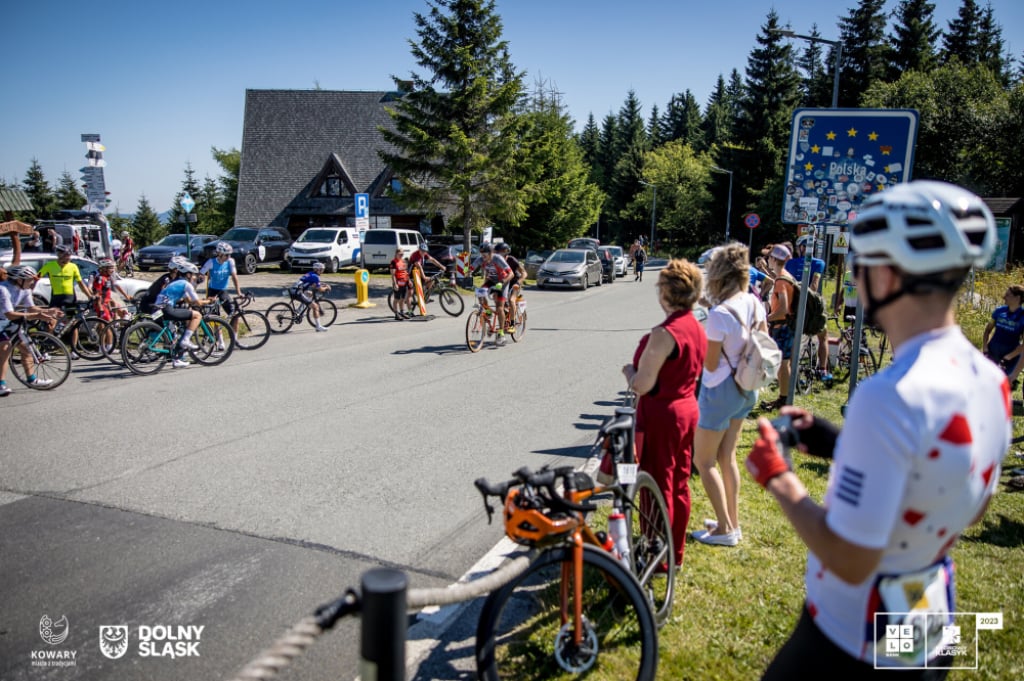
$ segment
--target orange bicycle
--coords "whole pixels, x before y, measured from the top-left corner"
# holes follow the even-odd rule
[[[475,291],[477,301],[467,320],[466,331],[466,340],[468,349],[472,352],[477,352],[481,349],[488,338],[496,338],[498,330],[498,321],[496,312],[488,301],[491,294],[490,288],[485,287],[478,287]],[[518,342],[526,332],[526,318],[525,301],[519,300],[515,308],[507,307],[509,311],[506,316],[506,329],[514,342]]]
[[[650,601],[633,574],[624,565],[615,545],[624,548],[622,538],[613,539],[589,527],[585,516],[598,508],[590,499],[608,491],[621,500],[626,496],[620,485],[597,486],[589,476],[570,467],[544,468],[534,473],[525,467],[515,472],[513,480],[493,485],[483,478],[476,481],[490,519],[494,511],[488,500],[498,496],[504,503],[503,515],[506,535],[518,543],[542,549],[523,573],[489,595],[483,606],[477,630],[476,653],[478,676],[483,679],[542,678],[565,674],[581,676],[599,669],[607,678],[649,680],[655,677],[658,658],[657,628]]]

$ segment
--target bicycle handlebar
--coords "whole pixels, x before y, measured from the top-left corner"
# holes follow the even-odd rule
[[[583,489],[594,489],[594,483],[590,476],[569,466],[551,469],[546,466],[535,472],[526,467],[522,467],[513,473],[514,479],[499,483],[493,484],[484,478],[477,479],[474,484],[483,496],[489,524],[494,510],[488,502],[488,497],[493,496],[499,497],[504,502],[510,488],[520,486],[534,489],[538,491],[527,495],[528,502],[537,504],[538,509],[549,508],[553,510],[586,513],[596,510],[597,505],[586,503],[578,504],[559,494],[555,488],[556,482],[561,481],[567,493]]]

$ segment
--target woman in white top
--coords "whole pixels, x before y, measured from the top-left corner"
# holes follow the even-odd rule
[[[699,471],[701,480],[717,519],[704,521],[707,529],[693,533],[693,538],[700,542],[714,545],[735,546],[741,538],[738,515],[739,472],[736,457],[736,445],[743,421],[757,401],[757,391],[745,391],[733,380],[733,370],[752,326],[767,331],[765,310],[758,298],[749,292],[749,250],[740,243],[734,242],[717,249],[706,267],[706,294],[712,305],[705,324],[708,344],[698,402],[700,414],[694,440],[694,461]]]

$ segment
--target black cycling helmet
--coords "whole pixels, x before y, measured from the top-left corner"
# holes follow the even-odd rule
[[[499,253],[505,253],[510,252],[511,248],[507,242],[500,242],[495,245],[495,250]]]
[[[493,246],[489,243],[485,242],[480,245],[479,250],[481,254],[488,254],[493,253]]]
[[[74,252],[71,247],[66,245],[59,245],[54,249],[57,255],[70,255]]]

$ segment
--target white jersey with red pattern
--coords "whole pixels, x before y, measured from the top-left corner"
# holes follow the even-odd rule
[[[919,610],[955,612],[952,565],[947,556],[956,539],[979,513],[998,484],[1001,463],[1012,433],[1010,391],[1006,376],[965,338],[958,327],[949,327],[917,335],[897,348],[893,365],[858,386],[848,408],[846,421],[838,439],[825,498],[826,522],[832,531],[853,544],[885,551],[875,573],[858,585],[847,584],[825,569],[815,555],[809,552],[806,575],[807,607],[820,631],[855,658],[888,666],[913,665],[911,656],[890,656],[875,651],[885,649],[885,622],[875,622],[874,613]],[[943,643],[941,625],[918,655],[931,659]]]
[[[485,280],[497,282],[501,281],[512,272],[511,268],[503,256],[494,253],[489,262],[483,262],[483,269]]]

